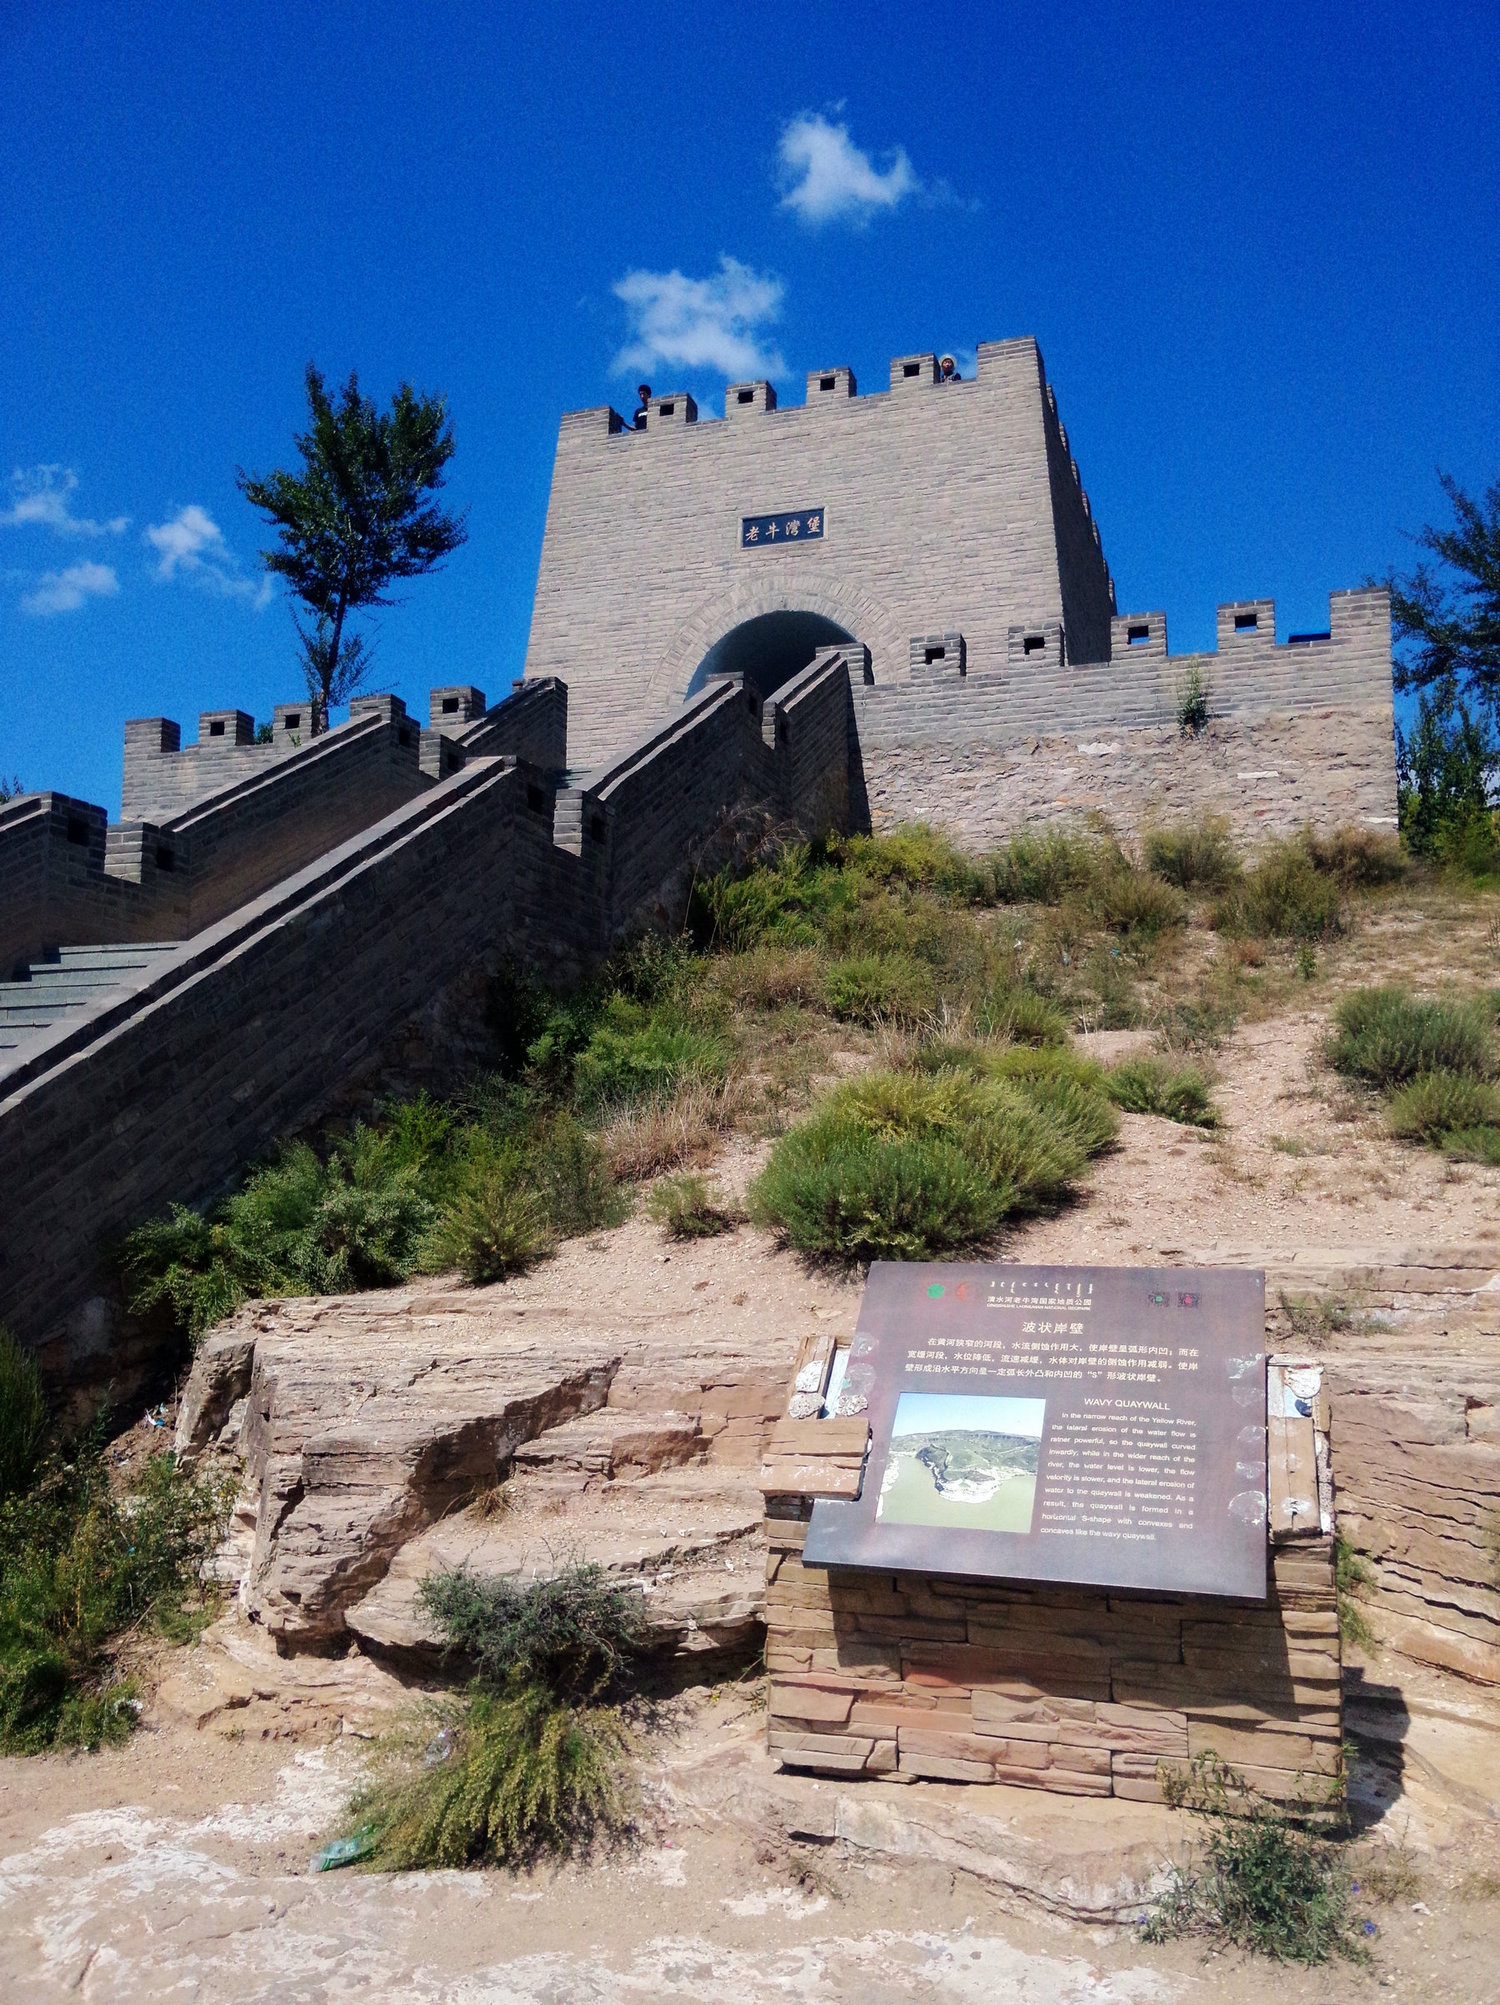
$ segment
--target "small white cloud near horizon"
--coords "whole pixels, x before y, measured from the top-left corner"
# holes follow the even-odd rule
[[[718,274],[704,279],[689,278],[676,269],[666,273],[630,270],[612,289],[628,310],[632,337],[611,365],[615,373],[650,372],[664,366],[713,371],[730,380],[782,375],[786,365],[778,350],[762,346],[757,329],[779,318],[784,292],[783,282],[773,275],[760,273],[724,254]]]
[[[820,113],[803,112],[789,121],[781,131],[778,152],[783,208],[791,209],[810,228],[840,220],[863,226],[877,213],[894,209],[908,197],[926,192],[903,146],[890,149],[884,168],[877,168],[868,153],[853,144],[846,123],[835,123]]]
[[[84,561],[57,572],[46,572],[32,591],[24,595],[19,602],[21,611],[35,617],[48,617],[78,610],[91,598],[116,596],[119,591],[118,579],[112,566]]]
[[[152,573],[160,583],[181,578],[221,596],[247,599],[258,608],[268,603],[272,594],[269,577],[256,582],[244,576],[238,560],[225,541],[218,526],[201,506],[189,503],[167,521],[145,528],[143,540],[158,553]]]
[[[0,513],[0,527],[45,527],[62,536],[96,536],[122,533],[129,523],[129,516],[118,516],[102,522],[72,515],[68,499],[78,485],[78,477],[72,469],[58,464],[39,464],[28,469],[15,468],[11,476],[12,506]]]

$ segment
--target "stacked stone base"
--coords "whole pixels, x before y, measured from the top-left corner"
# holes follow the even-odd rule
[[[768,1500],[767,1666],[770,1675],[769,1748],[785,1767],[827,1775],[1012,1784],[1070,1794],[1163,1801],[1166,1778],[1199,1754],[1216,1753],[1264,1797],[1325,1799],[1342,1790],[1341,1660],[1331,1536],[1306,1537],[1271,1546],[1271,1591],[1265,1605],[1036,1585],[1010,1586],[954,1578],[803,1567],[801,1555],[812,1499],[779,1495]]]

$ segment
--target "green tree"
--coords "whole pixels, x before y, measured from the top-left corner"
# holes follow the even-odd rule
[[[1488,829],[1491,777],[1500,763],[1500,745],[1449,684],[1419,694],[1417,719],[1410,733],[1395,727],[1400,830],[1414,854],[1472,861],[1476,868],[1487,869],[1495,838]]]
[[[1477,501],[1450,475],[1440,473],[1438,478],[1453,510],[1454,526],[1443,530],[1428,524],[1412,541],[1438,563],[1437,571],[1423,558],[1408,576],[1389,578],[1396,648],[1394,679],[1398,692],[1435,691],[1445,711],[1462,699],[1500,718],[1500,480]]]
[[[1394,636],[1393,682],[1397,692],[1417,695],[1417,715],[1409,731],[1395,729],[1401,831],[1413,851],[1487,870],[1493,867],[1498,833],[1490,807],[1500,782],[1500,747],[1488,720],[1500,721],[1500,480],[1476,500],[1449,474],[1438,476],[1454,514],[1451,528],[1426,527],[1413,540],[1425,555],[1408,576],[1389,575]]]
[[[433,498],[443,486],[454,443],[444,398],[420,395],[403,381],[386,413],[360,393],[355,373],[332,401],[317,368],[309,362],[305,377],[311,424],[295,441],[303,466],[261,477],[238,470],[240,490],[279,533],[279,547],[260,553],[267,570],[285,578],[311,618],[296,621],[317,729],[326,729],[330,710],[353,694],[369,671],[371,655],[362,637],[345,630],[350,614],[394,603],[387,590],[394,581],[427,573],[467,539],[464,519],[444,511]]]

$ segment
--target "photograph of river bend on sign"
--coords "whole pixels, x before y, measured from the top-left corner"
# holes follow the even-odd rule
[[[868,1415],[871,1443],[860,1494],[853,1500],[818,1499],[803,1553],[807,1564],[1264,1599],[1266,1588],[1266,1397],[1263,1276],[1257,1272],[874,1263],[837,1393],[837,1412]]]

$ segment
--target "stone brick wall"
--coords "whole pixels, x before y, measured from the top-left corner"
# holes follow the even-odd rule
[[[1118,620],[1117,627],[1151,624],[1152,644],[1125,648],[1111,661],[1056,666],[1022,660],[1003,671],[932,675],[899,686],[852,684],[858,748],[874,828],[919,818],[944,825],[961,844],[981,849],[1021,826],[1103,811],[1122,830],[1206,811],[1227,814],[1241,839],[1301,826],[1359,822],[1395,828],[1396,814],[1388,600],[1383,590],[1332,594],[1329,639],[1276,646],[1273,606],[1263,601],[1257,630],[1236,633],[1231,621],[1218,652],[1169,657],[1159,613]],[[1183,735],[1176,721],[1181,695],[1195,670],[1208,692],[1209,723],[1198,735]]]
[[[101,1003],[40,1035],[0,1079],[0,1317],[23,1342],[45,1347],[58,1371],[107,1370],[108,1314],[89,1302],[108,1287],[101,1252],[114,1237],[171,1203],[212,1197],[283,1135],[305,1126],[401,1045],[407,1028],[504,956],[528,956],[547,973],[569,973],[605,946],[682,866],[684,850],[729,803],[757,794],[793,820],[807,769],[793,748],[842,743],[848,708],[847,667],[835,653],[789,691],[786,748],[769,744],[740,684],[726,681],[683,708],[671,729],[573,795],[573,802],[628,803],[619,848],[584,815],[569,834],[548,774],[528,764],[478,759],[190,940],[161,962],[143,988]],[[809,813],[826,815],[829,797],[820,784]]]
[[[766,1662],[770,1678],[768,1745],[784,1766],[819,1773],[1013,1784],[1071,1794],[1162,1800],[1161,1767],[1184,1768],[1193,1755],[1211,1751],[1232,1764],[1261,1795],[1286,1798],[1310,1784],[1340,1787],[1342,1735],[1341,1658],[1331,1537],[1272,1548],[1270,1594],[1264,1607],[1200,1597],[1175,1597],[802,1566],[806,1515],[767,1514]],[[793,1500],[772,1499],[773,1511],[786,1510]]]
[[[608,408],[569,414],[561,423],[526,666],[526,676],[562,675],[571,686],[574,763],[596,763],[678,705],[703,654],[733,626],[767,611],[794,609],[820,613],[871,649],[876,683],[905,681],[910,635],[962,631],[975,670],[1003,666],[1011,623],[1063,620],[1065,598],[1080,624],[1080,644],[1108,644],[1109,579],[1069,461],[1054,465],[1063,449],[1034,340],[980,344],[975,380],[938,387],[931,371],[908,379],[894,368],[890,393],[856,397],[848,371],[812,372],[806,405],[778,408],[765,396],[742,408],[733,385],[729,421],[696,420],[684,396],[657,397],[645,431],[629,430]],[[823,537],[790,550],[740,547],[741,516],[813,508],[826,513]]]
[[[341,844],[477,756],[519,758],[552,773],[566,764],[567,689],[552,679],[520,685],[495,708],[443,730],[418,731],[398,697],[355,698],[348,722],[299,746],[257,748],[224,735],[228,748],[258,755],[243,773],[223,750],[159,753],[146,779],[137,770],[134,800],[154,788],[158,798],[193,794],[207,773],[223,784],[159,821],[126,821],[106,828],[103,809],[59,795],[29,797],[0,809],[0,966],[4,971],[60,946],[187,938]]]

